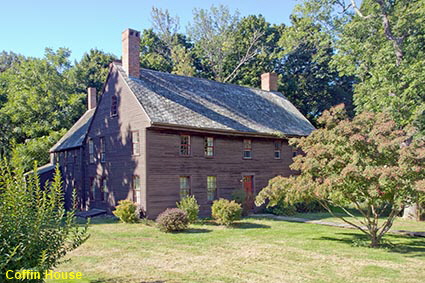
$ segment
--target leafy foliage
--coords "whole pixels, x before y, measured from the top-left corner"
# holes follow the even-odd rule
[[[76,224],[73,210],[65,213],[61,178],[59,169],[57,167],[53,182],[43,190],[40,187],[37,172],[24,176],[22,168],[11,170],[6,161],[0,161],[0,243],[0,281],[4,282],[9,281],[4,278],[6,270],[14,270],[29,269],[40,272],[54,268],[66,254],[80,245],[88,238],[87,227],[81,228]]]
[[[83,55],[82,59],[78,62],[70,69],[69,73],[70,80],[74,85],[75,91],[81,93],[85,93],[88,87],[95,87],[99,95],[105,82],[109,71],[109,66],[112,61],[116,59],[114,55],[105,53],[102,51],[96,49],[92,49]]]
[[[328,210],[332,212],[332,206],[338,207],[344,210],[349,216],[353,215],[344,208],[350,205],[356,208],[363,217],[354,223],[343,218],[343,220],[365,233],[371,240],[371,246],[375,247],[379,245],[384,234],[390,229],[395,218],[405,206],[417,200],[421,191],[424,191],[425,167],[425,141],[421,139],[413,139],[414,132],[409,129],[400,129],[390,115],[383,113],[376,114],[365,112],[355,117],[351,120],[345,118],[343,106],[337,106],[328,111],[325,111],[319,120],[326,127],[314,131],[309,137],[291,139],[289,143],[301,149],[306,154],[295,157],[294,162],[290,167],[295,170],[301,170],[301,175],[284,178],[279,176],[270,180],[268,186],[261,191],[256,200],[256,205],[261,205],[266,199],[270,200],[269,206],[273,206],[282,200],[288,203],[295,203],[301,201],[317,200]],[[385,211],[386,207],[391,207],[391,211],[387,219],[379,225],[379,218]]]
[[[178,204],[177,202],[177,208],[178,208],[186,212],[190,223],[194,223],[198,218],[199,210],[199,205],[195,197],[196,196],[191,195],[182,199]]]
[[[235,222],[236,221],[241,219],[242,211],[242,205],[234,201],[230,201],[226,199],[220,198],[222,199],[216,200],[214,201],[212,205],[212,216],[218,223],[222,225],[229,226]]]
[[[172,232],[185,230],[188,226],[189,224],[189,220],[188,216],[186,212],[178,208],[168,208],[157,217],[156,221],[158,226],[161,231],[166,232]]]
[[[120,201],[119,201],[115,211],[113,211],[113,214],[119,218],[122,222],[127,223],[136,223],[139,219],[138,215],[137,214],[137,205],[131,201],[129,200],[122,200]]]

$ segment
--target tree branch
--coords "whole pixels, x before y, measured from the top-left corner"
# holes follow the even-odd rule
[[[357,3],[356,5],[355,0],[351,0],[351,5],[349,5],[353,7],[353,9],[357,15],[364,19],[368,19],[372,17],[372,15],[366,15],[368,16],[363,15],[363,14],[357,6]]]
[[[223,81],[224,82],[231,82],[237,74],[237,72],[241,66],[256,56],[257,54],[256,50],[252,50],[255,45],[258,41],[264,34],[266,32],[260,32],[256,29],[253,36],[249,46],[245,53],[245,55],[241,58],[236,66],[233,70]]]
[[[399,66],[403,58],[404,54],[401,46],[402,46],[404,40],[406,36],[406,35],[399,37],[394,36],[390,23],[385,4],[383,0],[375,0],[379,5],[381,9],[381,15],[383,24],[384,32],[388,40],[389,39],[393,44],[394,50],[396,57],[396,62],[397,66]]]

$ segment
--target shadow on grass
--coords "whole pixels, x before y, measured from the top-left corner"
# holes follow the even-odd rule
[[[209,229],[196,228],[192,228],[190,229],[189,229],[178,232],[177,233],[189,234],[202,233],[208,233],[213,231]]]
[[[420,238],[415,238],[401,235],[387,234],[384,238],[381,248],[386,250],[392,253],[397,253],[409,255],[411,257],[425,257],[425,241]],[[365,246],[369,245],[370,240],[366,235],[346,232],[342,233],[335,233],[341,237],[321,237],[316,240],[325,240],[341,242],[352,246],[354,244],[361,243]],[[397,241],[397,244],[392,242]]]
[[[106,224],[119,223],[119,219],[109,216],[103,217],[105,216],[101,216],[97,217],[87,218],[78,217],[76,218],[76,222],[79,224],[83,225],[90,221],[90,225],[102,224]]]
[[[241,229],[254,229],[267,228],[271,228],[271,226],[262,224],[247,222],[241,222],[239,223],[235,223],[231,226],[234,228]]]

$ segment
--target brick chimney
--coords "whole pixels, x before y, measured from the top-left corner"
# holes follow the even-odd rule
[[[88,110],[95,108],[96,108],[97,104],[96,88],[94,87],[90,87],[87,89],[88,97]]]
[[[127,29],[122,32],[122,65],[125,71],[129,77],[139,78],[140,74],[140,32],[132,29]]]
[[[276,73],[272,73],[268,72],[269,73],[263,73],[261,76],[261,88],[262,90],[271,91],[277,91],[278,87],[278,77]]]

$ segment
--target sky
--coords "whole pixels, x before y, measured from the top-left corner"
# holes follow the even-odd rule
[[[45,47],[56,49],[60,47],[67,47],[72,51],[71,60],[79,60],[83,54],[93,48],[101,49],[105,52],[115,54],[118,58],[121,53],[121,32],[127,28],[142,30],[151,27],[150,15],[152,6],[169,10],[170,14],[180,16],[181,31],[185,33],[187,24],[192,18],[192,12],[194,8],[209,8],[213,5],[218,5],[222,4],[228,6],[232,11],[239,10],[241,16],[262,14],[271,24],[289,23],[289,16],[298,0],[188,0],[183,1],[175,0],[136,0],[132,1],[118,0],[84,0],[74,0],[70,1],[52,0],[1,0],[0,33],[0,51],[5,50],[32,57],[43,57]]]

